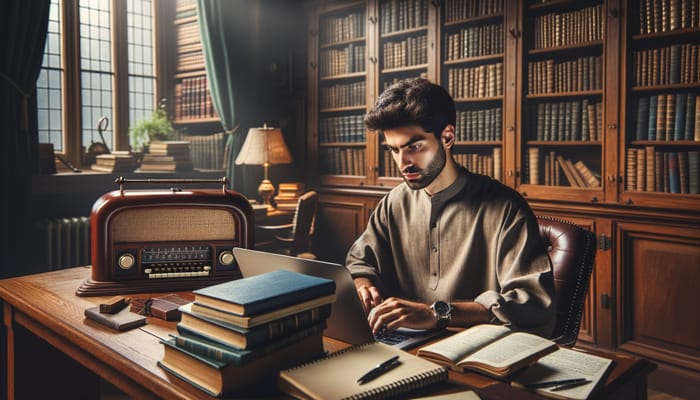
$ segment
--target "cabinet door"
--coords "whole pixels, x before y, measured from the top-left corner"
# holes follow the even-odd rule
[[[700,229],[696,226],[668,225],[625,222],[616,224],[615,231],[618,269],[616,278],[620,300],[617,305],[618,321],[617,337],[619,349],[700,372],[700,315],[696,308],[700,301],[700,292],[697,286],[700,281]]]
[[[456,142],[453,152],[456,161],[471,171],[502,180],[503,158],[504,82],[505,78],[504,67],[505,42],[504,31],[505,9],[503,1],[483,2],[479,3],[467,0],[446,0],[441,8],[439,28],[440,32],[440,82],[454,98],[457,111],[456,132]]]
[[[312,136],[311,144],[317,157],[317,170],[322,184],[365,184],[367,180],[367,143],[363,120],[368,98],[367,73],[368,54],[367,43],[367,8],[365,3],[355,3],[348,6],[332,6],[320,9],[311,22],[317,29],[310,46],[310,76],[312,98],[316,100],[310,107],[310,131],[318,133]]]
[[[700,25],[696,2],[691,0],[681,0],[668,3],[649,0],[627,2],[628,13],[624,26],[625,66],[624,87],[626,91],[623,105],[626,116],[620,161],[620,169],[624,171],[621,200],[627,204],[667,207],[670,203],[683,208],[700,209],[700,103],[697,99],[700,92],[700,65],[698,61]],[[663,5],[664,10],[658,10]]]
[[[348,251],[354,242],[365,229],[369,216],[376,204],[377,200],[353,196],[321,194],[319,198],[317,217],[317,231],[314,241],[314,248],[319,259],[343,264]]]
[[[516,185],[521,192],[531,198],[553,198],[575,201],[601,201],[604,197],[602,177],[604,173],[603,149],[605,141],[606,91],[617,83],[606,79],[606,3],[602,1],[540,3],[525,0],[522,15],[522,46],[520,59],[521,103],[520,107],[521,119],[519,127],[519,151],[516,162],[519,167]]]

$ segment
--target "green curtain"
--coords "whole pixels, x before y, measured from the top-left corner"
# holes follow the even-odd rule
[[[238,0],[197,0],[197,10],[208,83],[214,107],[220,118],[222,126],[227,134],[224,153],[224,162],[230,188],[234,188],[234,183],[238,181],[233,163],[242,145],[242,135],[236,129],[237,125],[234,89],[237,87],[237,77],[242,77],[246,74],[241,70],[244,58],[240,53],[240,47],[237,42],[244,41],[245,37],[236,35],[237,26],[240,22],[236,16],[246,9],[246,1]]]
[[[2,234],[0,241],[0,277],[19,275],[32,272],[27,269],[28,256],[36,245],[36,240],[30,237],[32,214],[31,208],[32,172],[38,167],[36,162],[38,143],[35,86],[40,71],[48,24],[49,0],[33,0],[31,1],[0,1],[0,148],[3,154],[0,158],[0,182],[3,205],[0,217],[0,230]]]

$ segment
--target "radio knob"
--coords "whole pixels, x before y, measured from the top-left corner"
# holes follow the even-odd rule
[[[234,260],[234,257],[231,251],[223,251],[219,256],[219,262],[223,265],[227,266],[232,264]]]
[[[118,260],[118,264],[121,269],[126,270],[130,269],[131,268],[135,265],[135,259],[133,255],[128,253],[125,253],[120,256]]]

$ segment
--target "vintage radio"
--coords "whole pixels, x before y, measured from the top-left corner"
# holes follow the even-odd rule
[[[170,180],[164,179],[128,180],[121,177],[115,181],[119,186],[119,190],[104,194],[94,203],[90,218],[92,274],[76,291],[77,296],[98,296],[115,294],[190,290],[241,277],[232,252],[233,247],[252,247],[254,243],[254,219],[251,205],[243,195],[226,189],[226,178],[215,180]],[[222,189],[207,189],[185,190],[181,188],[124,190],[125,183],[193,184],[206,182],[222,184]]]

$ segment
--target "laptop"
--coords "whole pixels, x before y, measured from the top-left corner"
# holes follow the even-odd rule
[[[409,349],[444,334],[444,330],[415,330],[402,328],[388,334],[375,337],[368,323],[349,270],[342,265],[328,262],[306,259],[238,247],[233,249],[234,256],[244,278],[280,269],[292,271],[334,280],[336,284],[336,300],[331,307],[331,314],[327,321],[327,329],[323,332],[325,336],[355,345],[375,341],[380,341],[402,349]]]

